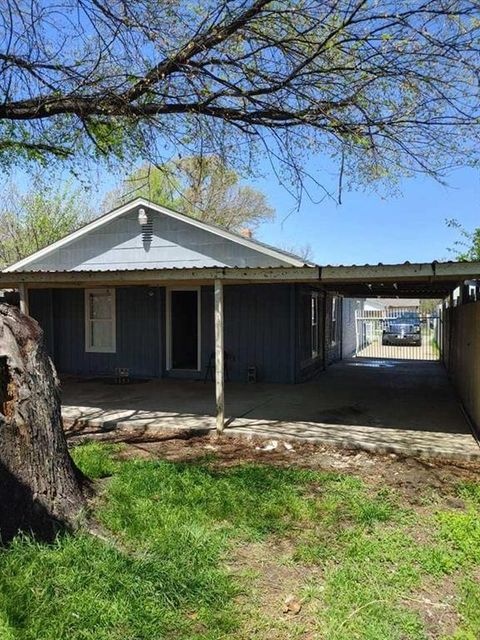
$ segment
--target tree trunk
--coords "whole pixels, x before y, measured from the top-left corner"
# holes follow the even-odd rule
[[[7,305],[0,305],[0,536],[3,543],[7,542],[20,531],[28,532],[43,540],[51,540],[62,528],[73,529],[78,527],[80,516],[85,505],[84,489],[88,483],[70,458],[64,434],[60,408],[59,383],[53,364],[48,355],[44,344],[43,333],[36,321],[20,312],[17,308]]]

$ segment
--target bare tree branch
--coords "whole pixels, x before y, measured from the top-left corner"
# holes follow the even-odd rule
[[[251,168],[266,153],[278,169],[277,175],[283,180],[286,173],[301,192],[307,158],[319,154],[334,157],[341,167],[342,181],[387,179],[392,175],[421,171],[440,179],[448,167],[479,162],[480,91],[480,14],[477,0],[305,0],[137,0],[108,3],[101,0],[60,0],[38,3],[25,0],[0,0],[0,162],[6,165],[13,161],[12,150],[29,158],[111,158],[123,161],[133,154],[160,165],[175,151],[181,155],[214,154],[243,169]]]

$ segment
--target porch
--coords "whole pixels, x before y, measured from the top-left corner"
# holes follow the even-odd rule
[[[232,382],[226,384],[226,434],[288,440],[300,440],[350,448],[419,456],[435,456],[456,459],[480,459],[480,451],[443,366],[436,362],[387,361],[356,358],[335,364],[309,382],[297,385],[283,384],[247,384]],[[139,441],[179,431],[195,434],[214,431],[216,418],[214,383],[190,380],[154,379],[120,386],[108,379],[66,377],[63,381],[62,390],[63,414],[68,434],[77,438],[92,432],[106,433],[112,431]]]

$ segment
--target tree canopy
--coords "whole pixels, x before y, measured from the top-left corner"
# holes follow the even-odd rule
[[[226,166],[219,156],[192,156],[175,160],[159,167],[145,165],[127,177],[123,184],[107,197],[107,202],[114,206],[126,202],[134,197],[143,196],[159,204],[173,208],[190,216],[236,230],[245,227],[253,230],[259,223],[273,218],[274,212],[263,193],[247,185],[241,184],[237,173]]]
[[[123,161],[142,158],[161,164],[175,155],[217,154],[241,170],[256,168],[259,159],[266,156],[283,182],[303,183],[308,158],[318,153],[336,158],[342,176],[361,182],[418,171],[439,177],[450,167],[479,162],[480,97],[478,92],[480,19],[477,0],[218,0],[122,0],[106,3],[95,0],[0,0],[0,160],[6,166],[28,158],[46,162],[108,157]]]
[[[92,215],[84,193],[79,189],[73,189],[68,181],[57,187],[48,183],[46,179],[36,177],[29,189],[23,192],[11,184],[4,190],[0,210],[0,268],[13,263],[65,236],[89,220]]]
[[[454,253],[457,260],[464,261],[480,261],[480,226],[472,230],[474,231],[469,231],[456,220],[452,219],[447,221],[447,225],[452,228],[457,229],[459,233],[459,238],[454,243],[454,247],[450,249]]]

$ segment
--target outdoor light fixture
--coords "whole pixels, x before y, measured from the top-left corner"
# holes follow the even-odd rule
[[[143,226],[144,224],[145,226],[148,222],[148,217],[145,210],[146,209],[140,208],[138,214],[138,223]]]

